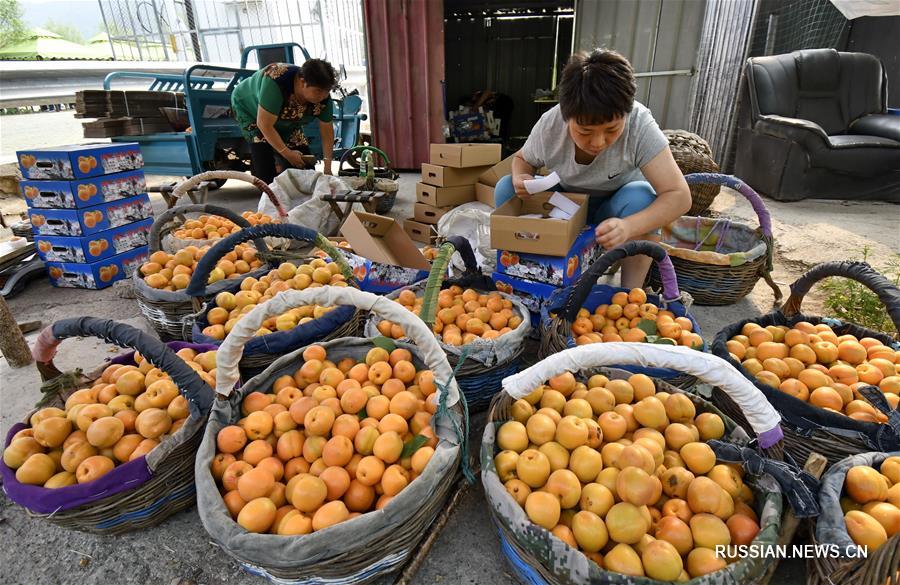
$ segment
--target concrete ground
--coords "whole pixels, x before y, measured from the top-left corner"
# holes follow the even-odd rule
[[[185,511],[154,528],[113,538],[87,535],[58,528],[44,521],[29,518],[22,509],[0,495],[0,583],[176,583],[180,582],[244,584],[263,583],[261,579],[244,573],[235,562],[213,544],[200,523],[195,509]],[[789,204],[766,201],[772,216],[777,249],[774,276],[787,296],[789,284],[812,265],[821,261],[860,258],[863,247],[870,247],[870,260],[878,266],[900,251],[900,206],[879,203],[808,201]],[[496,533],[489,519],[481,485],[477,484],[468,490],[412,582],[489,584],[514,582],[500,552]],[[31,282],[25,291],[7,302],[19,322],[39,319],[46,325],[58,319],[87,315],[110,318],[146,327],[133,299],[121,297],[118,286],[99,291],[54,288],[44,279]],[[0,437],[29,410],[39,396],[39,376],[32,366],[14,370],[0,359]],[[728,323],[767,312],[772,306],[771,290],[761,281],[749,296],[735,305],[724,307],[695,307],[693,311],[708,339]],[[61,370],[90,369],[118,350],[96,339],[76,339],[63,342],[57,363]],[[240,211],[255,208],[256,196],[250,187],[232,182],[210,196],[210,200]],[[737,220],[750,221],[751,209],[733,192],[724,192],[716,201],[713,209]],[[400,218],[411,216],[416,174],[402,175],[400,195],[391,215]],[[775,583],[801,584],[805,582],[803,561],[784,562]],[[472,417],[471,452],[477,455],[484,422],[484,414]],[[820,311],[822,296],[814,290],[803,309],[813,315]],[[161,198],[152,198],[157,214],[165,207]],[[37,333],[26,336],[32,343]]]

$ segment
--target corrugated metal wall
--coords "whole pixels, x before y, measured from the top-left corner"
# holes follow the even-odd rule
[[[695,67],[702,27],[706,0],[581,0],[576,3],[575,46],[578,50],[602,47],[616,50],[629,59],[638,73],[690,70]],[[662,128],[686,128],[690,119],[689,97],[693,77],[686,75],[639,77],[637,99],[650,108]]]
[[[394,169],[417,169],[428,160],[430,143],[444,142],[442,135],[443,105],[441,82],[444,78],[444,21],[442,0],[364,0],[364,9],[369,80],[370,111],[374,144],[390,155]]]

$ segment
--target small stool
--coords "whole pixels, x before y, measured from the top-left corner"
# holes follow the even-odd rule
[[[322,196],[322,200],[328,202],[333,212],[337,217],[341,226],[351,212],[354,203],[360,203],[367,212],[372,213],[376,213],[376,208],[381,198],[387,195],[383,192],[377,191],[371,191],[351,190],[349,191],[326,194]],[[342,208],[340,203],[347,204]]]

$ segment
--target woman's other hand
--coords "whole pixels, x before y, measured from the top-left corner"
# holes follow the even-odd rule
[[[619,218],[613,217],[605,220],[598,225],[595,229],[596,240],[604,249],[609,250],[620,245],[633,238],[633,231],[631,226],[626,218]]]
[[[526,198],[530,196],[530,194],[525,187],[524,181],[535,179],[531,174],[517,174],[512,176],[512,183],[517,197]]]

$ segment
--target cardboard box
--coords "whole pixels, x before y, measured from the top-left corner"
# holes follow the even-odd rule
[[[528,308],[533,328],[538,329],[540,325],[542,312],[549,304],[551,296],[560,289],[551,285],[512,277],[506,274],[494,272],[492,278],[498,291],[514,295]]]
[[[483,166],[463,168],[455,168],[423,163],[421,169],[421,179],[423,183],[440,187],[450,187],[468,185],[476,183],[481,175],[491,168],[490,166]]]
[[[511,155],[488,169],[478,177],[477,182],[493,187],[496,186],[497,182],[504,176],[512,173],[512,162],[515,155]]]
[[[505,250],[497,250],[497,272],[518,278],[545,283],[555,286],[567,286],[574,283],[581,275],[602,253],[602,249],[597,245],[592,226],[588,226],[577,238],[565,256],[557,256],[512,252]]]
[[[153,222],[152,218],[93,234],[85,237],[69,236],[39,236],[35,238],[35,243],[39,256],[45,261],[85,263],[107,258],[140,247],[148,246],[149,240],[149,234]]]
[[[475,184],[475,194],[476,200],[491,207],[495,207],[495,187],[480,183]]]
[[[434,225],[429,224],[416,221],[414,218],[408,218],[403,221],[404,230],[412,240],[428,244],[434,244],[437,238],[437,233]]]
[[[459,168],[493,165],[500,161],[501,153],[501,145],[492,143],[453,143],[449,144],[430,144],[430,164]]]
[[[467,185],[450,187],[439,187],[419,182],[416,185],[417,202],[424,203],[436,207],[442,207],[455,206],[470,202],[475,200],[475,183]]]
[[[528,214],[540,214],[545,216],[550,211],[548,202],[553,193],[547,192],[539,192],[525,200],[515,197],[493,211],[490,218],[491,236],[491,247],[495,249],[555,256],[565,256],[586,224],[588,196],[583,194],[563,193],[569,199],[580,205],[580,209],[570,220],[550,219],[545,217],[539,218],[519,217]]]
[[[454,208],[452,207],[437,207],[423,203],[418,202],[414,204],[414,217],[415,221],[427,224],[437,224],[441,217]]]
[[[147,193],[133,197],[82,209],[41,209],[29,208],[28,212],[30,217],[35,235],[85,236],[142,220],[154,216]]]
[[[61,208],[66,209],[90,207],[104,203],[138,195],[146,192],[146,183],[143,171],[136,170],[86,179],[66,181],[28,180],[20,182],[22,194],[28,206],[36,208]]]
[[[131,276],[134,270],[149,259],[149,249],[145,246],[107,258],[90,263],[76,263],[50,262],[46,263],[51,284],[58,287],[66,287],[96,289],[101,289],[109,286],[117,281]]]
[[[429,272],[421,269],[400,267],[388,264],[373,261],[354,253],[353,249],[337,245],[342,241],[349,243],[345,237],[330,237],[329,239],[338,247],[351,267],[354,275],[362,290],[378,294],[389,293],[399,288],[413,284],[428,277]],[[316,255],[327,259],[326,255],[319,250]]]
[[[16,152],[22,174],[25,179],[47,179],[52,180],[79,179],[139,169],[145,165],[138,143],[99,143],[97,144],[75,145],[24,150]]]

